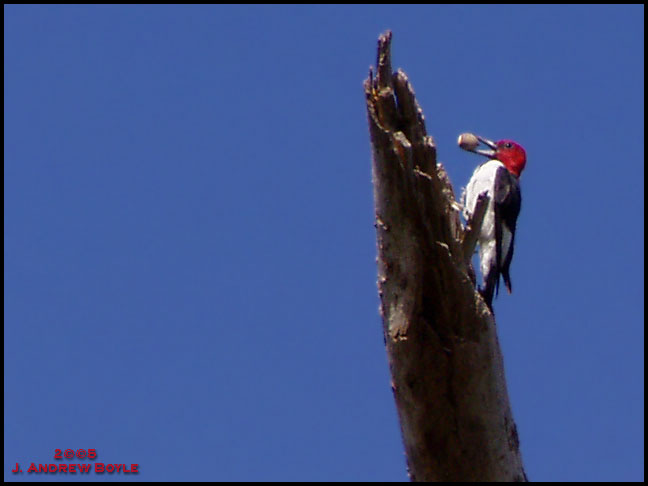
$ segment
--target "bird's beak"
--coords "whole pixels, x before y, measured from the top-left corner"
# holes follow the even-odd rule
[[[480,142],[489,147],[489,150],[484,150],[474,149],[470,151],[488,157],[494,157],[496,153],[497,145],[492,141],[483,137],[477,135],[476,137]]]

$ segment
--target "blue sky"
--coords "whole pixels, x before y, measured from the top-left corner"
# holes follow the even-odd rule
[[[88,476],[10,474],[16,463],[54,463],[55,449],[97,449],[100,463],[139,463],[139,476],[89,476],[93,480],[406,480],[405,464],[378,314],[370,148],[362,83],[375,59],[376,36],[389,27],[394,32],[393,65],[407,71],[455,188],[459,191],[480,159],[457,148],[456,135],[468,130],[493,139],[511,138],[525,146],[529,160],[522,178],[523,204],[512,271],[515,293],[495,301],[509,390],[527,472],[531,480],[643,481],[644,43],[643,6],[163,6],[5,6],[4,11],[4,318],[4,480],[80,480]]]

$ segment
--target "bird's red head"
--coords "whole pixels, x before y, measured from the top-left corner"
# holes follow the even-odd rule
[[[509,140],[501,140],[496,143],[494,158],[503,163],[511,173],[520,178],[521,173],[524,169],[526,164],[526,154],[524,148],[516,142]]]
[[[511,173],[517,177],[520,177],[521,173],[524,169],[526,164],[526,153],[522,146],[511,140],[502,140],[495,142],[480,136],[467,133],[463,133],[459,138],[458,142],[460,147],[464,149],[502,162],[509,171]],[[477,149],[480,142],[487,146],[489,149]]]

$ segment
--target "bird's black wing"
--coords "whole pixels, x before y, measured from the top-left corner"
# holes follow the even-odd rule
[[[512,291],[509,269],[513,255],[516,223],[521,207],[521,193],[518,179],[513,175],[504,167],[500,167],[496,174],[494,193],[495,222],[496,244],[496,254],[498,273],[501,273],[509,293]],[[510,241],[507,248],[503,248],[504,231],[510,232]],[[499,277],[496,284],[496,291],[498,291],[499,285]]]

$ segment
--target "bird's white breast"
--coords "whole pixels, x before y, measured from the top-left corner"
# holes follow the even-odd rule
[[[496,175],[497,170],[505,166],[499,160],[492,159],[479,166],[474,172],[467,186],[466,185],[464,208],[464,215],[467,221],[473,213],[479,195],[485,192],[489,198],[488,206],[485,213],[479,238],[478,237],[482,276],[486,274],[496,260],[494,195]]]
[[[500,161],[493,159],[481,165],[475,170],[466,188],[465,194],[464,215],[468,220],[472,216],[479,195],[486,192],[490,199],[488,205],[482,226],[482,238],[494,237],[494,193],[496,176],[497,170],[505,166]]]

